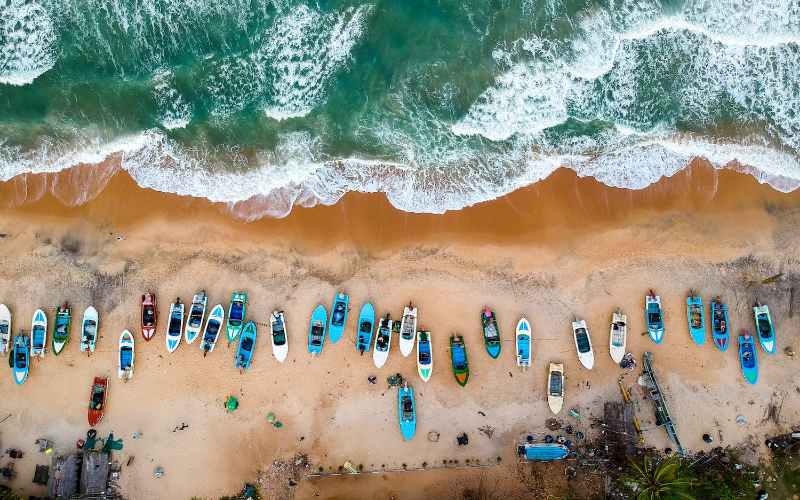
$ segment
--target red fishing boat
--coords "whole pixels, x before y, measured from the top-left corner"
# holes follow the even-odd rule
[[[103,378],[95,377],[90,396],[90,402],[88,412],[88,421],[90,426],[95,426],[102,418],[104,414],[107,395],[108,383],[108,378]]]
[[[156,327],[156,296],[148,290],[146,294],[142,295],[141,314],[141,325],[143,337],[148,342],[154,335]]]

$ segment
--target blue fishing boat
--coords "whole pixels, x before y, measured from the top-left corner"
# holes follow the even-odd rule
[[[349,296],[339,292],[335,298],[331,314],[328,328],[328,332],[331,342],[334,343],[338,342],[342,337],[345,327]]]
[[[29,338],[20,332],[20,335],[16,336],[14,340],[14,349],[12,353],[13,361],[14,378],[17,384],[20,385],[26,380],[29,370],[28,345]]]
[[[744,334],[739,336],[739,353],[743,374],[746,380],[751,384],[755,385],[758,377],[758,369],[756,353],[755,351],[753,338],[744,329]]]
[[[706,334],[703,309],[701,297],[695,296],[692,291],[690,296],[687,297],[687,314],[690,333],[692,338],[698,346],[702,346],[704,343]]]
[[[363,357],[363,352],[369,352],[374,328],[375,315],[374,308],[370,302],[366,302],[361,309],[359,316],[358,328],[357,347]]]
[[[412,389],[408,387],[407,381],[404,386],[398,390],[399,419],[401,431],[404,436],[407,440],[411,440],[415,434],[416,426],[416,414],[413,393]]]
[[[517,446],[517,451],[518,455],[523,456],[527,460],[546,461],[559,460],[569,456],[569,448],[561,444],[553,443],[526,443]]]
[[[715,344],[721,351],[727,350],[729,339],[729,329],[726,303],[718,297],[715,301],[712,302],[712,333]]]
[[[660,300],[660,296],[656,296],[652,290],[650,290],[650,294],[646,297],[646,312],[649,337],[658,345],[663,339],[664,331],[663,314]]]
[[[775,338],[775,333],[768,308],[765,304],[764,306],[758,305],[754,307],[755,321],[760,342],[765,351],[770,355],[774,354],[776,345]]]
[[[318,305],[314,311],[311,318],[309,330],[308,353],[321,354],[324,342],[325,331],[327,319],[327,312],[323,305]]]
[[[235,367],[240,367],[245,370],[247,370],[251,362],[257,335],[257,329],[254,321],[250,321],[244,325],[240,335]]]
[[[519,321],[516,328],[516,339],[517,365],[523,368],[523,372],[531,363],[531,330],[529,322],[523,317]]]

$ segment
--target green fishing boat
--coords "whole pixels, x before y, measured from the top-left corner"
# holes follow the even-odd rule
[[[240,336],[244,322],[247,295],[243,293],[233,293],[232,295],[226,327],[226,334],[229,342],[233,342]]]
[[[469,370],[465,346],[463,337],[458,335],[454,330],[453,335],[450,339],[451,357],[454,375],[456,380],[462,387],[466,385],[469,377]]]
[[[495,313],[487,307],[485,307],[481,315],[481,319],[486,349],[492,358],[496,359],[499,355],[501,347],[499,332],[497,325]]]
[[[63,306],[55,308],[56,312],[56,318],[54,324],[52,343],[52,347],[53,353],[57,356],[62,352],[68,342],[69,338],[70,316],[71,310],[66,301]]]

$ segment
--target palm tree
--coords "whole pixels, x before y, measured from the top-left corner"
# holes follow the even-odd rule
[[[660,463],[653,463],[646,455],[641,465],[628,458],[636,474],[636,477],[621,478],[622,482],[632,487],[637,491],[636,500],[692,500],[694,497],[688,493],[688,489],[695,483],[694,479],[685,475],[678,457],[672,457]]]

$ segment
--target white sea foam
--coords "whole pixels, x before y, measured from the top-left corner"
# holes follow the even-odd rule
[[[56,36],[50,14],[40,3],[34,0],[0,0],[0,83],[19,85],[28,84],[55,65],[56,57],[54,47]]]
[[[155,86],[153,92],[155,98],[159,107],[159,120],[166,130],[170,130],[183,128],[187,126],[191,120],[193,113],[193,105],[184,98],[174,86],[174,76],[169,70],[158,72],[154,79]]]

